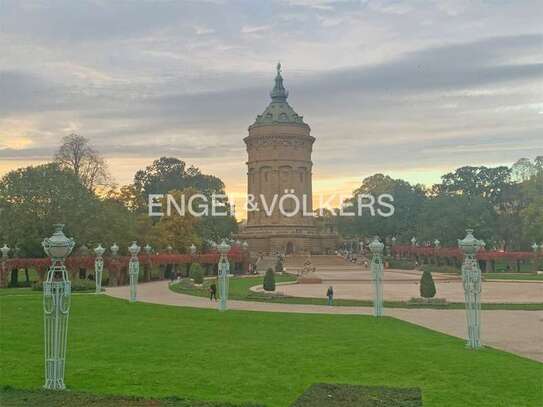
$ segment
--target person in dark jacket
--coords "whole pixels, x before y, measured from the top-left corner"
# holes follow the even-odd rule
[[[216,294],[217,288],[215,283],[212,283],[210,286],[209,290],[210,296],[210,301],[213,301],[213,298],[216,302],[217,301],[217,297]]]
[[[332,285],[331,287],[330,285],[327,291],[326,295],[328,298],[328,305],[333,305],[333,296],[334,294]]]

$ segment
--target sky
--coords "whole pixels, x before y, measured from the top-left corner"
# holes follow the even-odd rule
[[[58,0],[42,1],[0,0],[0,175],[22,166],[50,161],[62,138],[71,133],[83,134],[106,158],[115,181],[120,185],[130,183],[135,172],[161,156],[175,156],[223,179],[230,194],[240,195],[246,191],[246,153],[243,141],[248,127],[268,104],[277,62],[281,61],[290,103],[311,127],[314,138],[314,191],[318,193],[348,193],[360,185],[363,178],[377,172],[417,183],[438,183],[440,175],[463,165],[509,165],[521,157],[532,158],[543,152],[543,1],[322,1],[318,0],[234,1],[154,1]]]

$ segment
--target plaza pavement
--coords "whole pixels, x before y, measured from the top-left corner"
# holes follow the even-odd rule
[[[493,310],[491,311],[482,311],[482,344],[543,362],[543,311],[519,311]],[[466,329],[465,314],[463,310],[406,309],[395,308],[385,308],[385,315],[396,318],[450,335],[462,338],[466,338]],[[231,310],[237,310],[267,312],[304,313],[317,314],[354,314],[371,315],[372,307],[331,307],[327,306],[272,303],[230,300],[228,304]],[[206,298],[176,293],[170,290],[168,280],[138,284],[138,301],[141,302],[176,306],[215,309],[218,305]],[[106,288],[106,294],[113,297],[125,299],[129,299],[129,286],[111,287]]]
[[[322,280],[322,284],[306,284],[284,285],[278,286],[277,292],[287,296],[300,297],[324,298],[328,286],[334,286],[334,298],[343,299],[373,300],[373,291],[372,276],[370,271],[359,266],[337,266],[333,268],[317,267],[316,275]],[[543,281],[528,280],[520,281],[495,280],[483,282],[482,303],[543,303]],[[422,273],[416,270],[408,270],[386,269],[384,273],[384,296],[387,301],[406,301],[420,296],[420,281]],[[436,298],[442,298],[450,302],[464,302],[464,291],[460,276],[456,275],[440,273],[432,273],[436,288]],[[257,287],[252,291],[258,291]]]

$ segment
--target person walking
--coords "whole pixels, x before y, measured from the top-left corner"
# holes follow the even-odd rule
[[[333,304],[333,295],[334,295],[333,291],[333,287],[331,286],[330,285],[327,291],[326,295],[328,298],[328,305],[332,306]]]
[[[217,301],[217,297],[216,294],[217,288],[215,283],[212,283],[210,286],[209,290],[210,296],[210,301],[213,301],[213,298],[216,302]]]

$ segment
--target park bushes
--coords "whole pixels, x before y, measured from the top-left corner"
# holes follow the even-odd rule
[[[415,261],[411,260],[401,259],[400,260],[389,258],[391,259],[387,259],[389,266],[389,268],[407,270],[411,270],[415,269]]]
[[[95,291],[96,287],[95,281],[85,280],[73,280],[71,283],[71,291],[76,292]],[[35,282],[32,286],[32,290],[37,291],[43,291],[43,282]]]
[[[263,283],[263,287],[265,291],[275,291],[276,285],[274,272],[272,268],[268,268],[265,274],[264,280]]]
[[[452,266],[442,265],[442,266],[427,264],[421,266],[421,269],[424,273],[424,271],[428,271],[432,273],[451,273],[458,274],[460,273],[460,269],[456,267]]]

